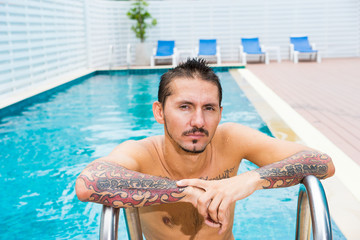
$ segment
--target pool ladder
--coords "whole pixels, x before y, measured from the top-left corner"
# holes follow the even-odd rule
[[[303,184],[301,184],[298,198],[296,230],[296,240],[309,240],[310,238],[311,228],[310,223],[312,223],[313,235],[313,240],[332,240],[332,231],[329,211],[325,192],[321,183],[316,177],[311,175],[303,178]],[[100,232],[100,240],[117,240],[119,213],[120,209],[107,206],[103,206],[101,219]],[[139,215],[137,208],[125,208],[124,210],[128,234],[130,240],[142,240],[142,233]]]
[[[117,240],[118,226],[120,208],[115,208],[108,206],[103,205],[100,228],[100,240]],[[142,233],[139,215],[138,208],[124,208],[124,211],[127,229],[128,235],[130,240],[142,240]]]
[[[296,234],[296,240],[310,239],[310,235],[311,231],[310,222],[312,223],[313,235],[313,240],[332,240],[332,233],[331,220],[327,201],[325,192],[323,187],[320,181],[315,176],[309,175],[303,179],[303,184],[300,185],[300,189],[298,199],[297,211]]]

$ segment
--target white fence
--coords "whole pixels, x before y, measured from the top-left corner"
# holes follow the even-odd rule
[[[0,98],[5,98],[31,87],[37,86],[45,81],[50,79],[78,69],[86,67],[86,45],[84,28],[85,24],[84,13],[84,1],[80,0],[56,1],[8,1],[0,1]]]
[[[308,35],[311,41],[315,42],[324,57],[347,57],[360,56],[360,0],[354,0],[276,0],[269,1],[263,0],[241,1],[213,0],[215,1],[177,1],[151,2],[151,13],[158,19],[159,25],[151,31],[150,42],[154,42],[158,39],[175,39],[179,48],[195,47],[199,38],[217,38],[222,50],[223,61],[238,61],[238,48],[241,37],[252,36],[258,36],[264,45],[280,46],[282,58],[288,58],[288,51],[289,35],[302,34]]]
[[[132,2],[126,1],[77,0],[2,0],[0,4],[0,100],[15,95],[20,91],[34,86],[80,69],[109,67],[110,63],[117,66],[126,65],[126,47],[129,42],[133,45],[139,42],[130,29],[132,22],[127,18],[126,14]],[[289,36],[293,34],[307,34],[311,41],[316,43],[323,57],[360,57],[360,0],[276,0],[270,1],[264,0],[210,1],[171,0],[173,1],[150,1],[149,12],[158,20],[158,25],[148,31],[147,44],[155,46],[157,40],[175,40],[179,49],[194,49],[200,38],[216,38],[221,48],[223,62],[238,62],[238,48],[241,37],[258,36],[263,44],[280,47],[282,59],[288,58],[288,48]]]

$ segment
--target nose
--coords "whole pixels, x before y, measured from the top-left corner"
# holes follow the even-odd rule
[[[204,115],[202,111],[200,110],[201,109],[194,111],[191,121],[191,123],[190,123],[192,127],[195,127],[200,128],[204,127],[205,121]]]

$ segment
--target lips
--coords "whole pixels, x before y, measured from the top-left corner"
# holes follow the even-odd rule
[[[206,134],[202,132],[194,132],[192,133],[186,134],[190,136],[192,135],[197,136],[205,136]]]
[[[193,132],[195,133],[191,133],[184,135],[192,138],[199,138],[207,136],[203,133],[199,132]]]

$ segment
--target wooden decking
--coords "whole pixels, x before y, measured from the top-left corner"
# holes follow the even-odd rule
[[[322,63],[310,62],[300,62],[297,64],[287,61],[281,63],[273,62],[267,65],[263,64],[249,63],[246,67],[252,72],[294,109],[358,164],[360,165],[360,58],[349,58],[345,59],[323,59]]]

